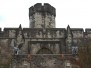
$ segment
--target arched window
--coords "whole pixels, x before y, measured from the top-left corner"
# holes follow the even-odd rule
[[[51,50],[47,48],[42,48],[36,53],[39,54],[53,54]]]

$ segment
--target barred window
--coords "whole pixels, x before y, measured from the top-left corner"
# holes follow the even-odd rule
[[[78,54],[78,47],[76,46],[72,46],[72,54],[74,55]]]

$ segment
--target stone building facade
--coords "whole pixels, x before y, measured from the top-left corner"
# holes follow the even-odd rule
[[[44,5],[40,4],[42,3],[38,3],[33,6],[29,8],[29,17],[30,23],[29,28],[22,28],[21,24],[19,27],[20,28],[4,28],[4,29],[2,32],[0,29],[0,64],[1,68],[7,68],[9,67],[4,67],[5,65],[10,67],[8,68],[80,68],[79,62],[78,64],[74,64],[71,60],[77,61],[78,59],[79,61],[78,52],[79,47],[84,47],[88,45],[88,47],[91,47],[90,45],[91,35],[91,29],[86,29],[84,33],[84,30],[81,28],[70,28],[69,24],[67,27],[68,28],[55,28],[55,24],[56,10],[54,7],[47,3],[44,3]]]

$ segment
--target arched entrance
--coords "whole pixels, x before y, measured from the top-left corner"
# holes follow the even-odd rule
[[[39,54],[53,54],[51,50],[47,48],[42,48],[36,53]]]

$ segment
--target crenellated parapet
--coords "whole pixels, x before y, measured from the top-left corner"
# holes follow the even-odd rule
[[[33,6],[29,8],[29,17],[33,15],[34,13],[39,12],[43,14],[44,15],[46,13],[50,14],[54,16],[56,16],[56,9],[54,7],[47,3],[43,3],[45,4],[43,6],[42,3],[38,3]]]
[[[85,29],[85,32],[83,28],[73,28],[67,29],[69,28],[65,29],[67,28],[45,28],[45,32],[44,34],[44,29],[40,28],[22,28],[21,32],[22,30],[24,34],[25,39],[26,38],[67,38],[69,34],[70,35],[71,35],[73,39],[86,38],[90,39],[91,37],[91,29],[89,28],[90,29]],[[0,30],[0,38],[16,38],[19,32],[20,28],[4,28],[2,32],[2,30]]]
[[[44,3],[42,6],[42,3],[38,3],[33,6],[29,8],[29,17],[30,23],[29,28],[22,28],[21,24],[19,27],[15,28],[4,28],[2,32],[0,27],[0,65],[4,68],[26,68],[24,67],[31,68],[67,68],[65,67],[75,68],[75,66],[78,68],[82,68],[83,67],[78,67],[80,65],[77,65],[74,66],[74,61],[77,64],[79,64],[79,59],[82,58],[83,61],[85,59],[81,57],[80,56],[79,50],[85,49],[81,52],[84,54],[80,54],[83,56],[86,54],[87,56],[88,58],[89,56],[87,54],[91,54],[91,28],[89,29],[85,29],[85,32],[83,28],[70,28],[69,24],[67,27],[68,28],[55,28],[56,24],[55,26],[56,9],[54,7],[47,3]],[[4,64],[12,65],[9,67],[3,67],[7,65]],[[87,50],[89,53],[85,53]],[[88,68],[87,66],[86,68]],[[10,63],[12,64],[9,64]]]

